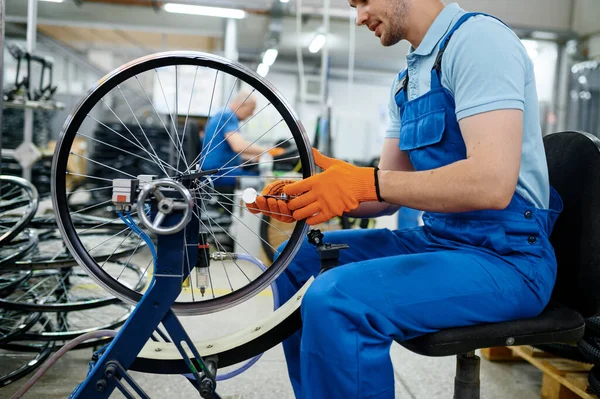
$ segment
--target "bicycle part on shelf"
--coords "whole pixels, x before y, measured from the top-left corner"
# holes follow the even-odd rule
[[[34,216],[37,210],[39,202],[39,197],[36,188],[29,182],[23,178],[12,176],[2,175],[0,178],[0,220],[4,220],[11,215],[18,215],[14,222],[7,225],[3,222],[0,226],[0,247],[6,245],[23,230]]]
[[[206,140],[193,160],[186,158],[186,143],[198,137],[198,132],[189,129],[192,114],[189,107],[204,98],[204,113],[218,120],[228,106],[238,82],[246,82],[252,89],[248,97],[255,96],[260,108],[253,117],[263,118],[264,133],[258,132],[256,141],[295,145],[298,153],[290,158],[300,161],[302,173],[293,175],[290,179],[301,179],[311,176],[315,171],[310,144],[299,121],[287,103],[269,83],[248,68],[213,55],[191,52],[170,52],[147,56],[133,61],[109,74],[90,90],[67,119],[57,144],[52,169],[52,197],[59,228],[72,254],[96,281],[117,297],[131,304],[139,302],[144,294],[116,281],[116,275],[102,269],[89,251],[91,246],[81,240],[81,229],[74,224],[72,204],[67,201],[68,183],[73,186],[73,178],[86,183],[89,205],[75,212],[100,212],[106,217],[110,211],[117,220],[110,189],[116,179],[137,179],[141,175],[151,175],[181,182],[190,192],[194,201],[192,220],[199,219],[201,231],[208,232],[211,250],[223,251],[234,247],[258,259],[260,253],[247,252],[245,244],[230,234],[228,224],[235,223],[239,227],[236,237],[252,236],[261,238],[242,218],[242,206],[236,199],[237,194],[226,185],[227,179],[247,179],[240,171],[244,166],[261,165],[275,169],[277,164],[289,160],[285,158],[261,162],[260,155],[240,162],[238,155],[229,159],[212,174],[215,168],[203,168],[206,158],[225,140]],[[252,297],[268,287],[287,265],[298,250],[307,230],[305,222],[296,222],[287,235],[287,244],[274,264],[254,279],[245,275],[243,268],[236,264],[215,262],[209,270],[212,290],[203,298],[196,294],[197,288],[193,279],[190,290],[178,298],[172,307],[177,313],[194,314],[208,314],[232,307]],[[114,240],[131,233],[147,208],[132,206],[127,224]],[[146,246],[132,255],[147,259],[151,266],[151,247]],[[93,148],[93,152],[77,152],[76,143],[87,142],[87,148]],[[175,84],[181,76],[187,76],[192,84],[186,85]],[[171,83],[173,96],[165,93],[165,82]],[[190,271],[196,265],[172,265]],[[95,115],[111,115],[106,121],[95,119]],[[274,176],[251,176],[266,182]],[[202,88],[194,84],[196,77],[204,82]],[[140,237],[139,242],[147,241],[158,237]],[[185,115],[180,124],[174,115]],[[83,165],[77,171],[74,166],[78,161]],[[180,249],[191,248],[184,242]]]
[[[157,213],[152,221],[146,212],[137,212],[142,222],[148,229],[154,233],[164,235],[173,234],[180,231],[188,224],[192,217],[192,213],[194,206],[194,202],[188,189],[176,181],[165,179],[155,180],[145,185],[140,192],[137,201],[137,209],[144,209],[147,202],[153,197],[156,204]],[[176,211],[183,212],[183,215],[176,225],[169,226],[163,226],[166,216]],[[180,195],[177,199],[172,197],[173,191]],[[169,191],[169,196],[164,194]]]

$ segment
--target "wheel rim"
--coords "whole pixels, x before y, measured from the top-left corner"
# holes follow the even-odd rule
[[[37,210],[39,203],[39,198],[37,190],[31,183],[24,179],[12,176],[0,176],[0,220],[6,220],[8,215],[17,212],[21,215],[15,220],[14,224],[7,226],[0,225],[0,246],[5,245],[20,233],[34,216]]]
[[[67,164],[69,160],[69,153],[79,129],[96,105],[103,101],[105,95],[134,77],[153,70],[160,78],[159,69],[176,66],[185,66],[208,68],[216,72],[214,91],[219,73],[227,74],[251,86],[255,94],[263,96],[278,113],[290,132],[291,137],[298,147],[298,157],[302,164],[302,177],[309,177],[314,170],[310,146],[303,129],[297,118],[287,103],[269,83],[245,67],[222,58],[202,53],[180,52],[171,52],[153,55],[133,61],[103,78],[95,87],[91,89],[67,120],[57,146],[57,156],[53,159],[52,176],[52,195],[59,228],[65,239],[67,245],[80,265],[85,268],[97,282],[118,298],[130,303],[136,303],[142,298],[140,293],[120,285],[95,262],[79,239],[77,230],[73,225],[67,199]],[[176,302],[173,307],[176,312],[188,314],[200,314],[209,313],[228,308],[242,302],[263,290],[281,273],[298,250],[302,239],[306,233],[307,227],[304,222],[297,222],[288,243],[281,253],[278,259],[267,271],[237,290],[221,296],[212,298],[204,301]],[[178,159],[184,143],[176,149]],[[210,227],[221,228],[217,221]],[[173,121],[176,133],[178,128]],[[177,77],[177,67],[174,68]],[[170,110],[168,116],[172,118]],[[94,177],[89,175],[83,178]],[[230,89],[232,93],[235,86]],[[149,151],[150,158],[154,160]]]

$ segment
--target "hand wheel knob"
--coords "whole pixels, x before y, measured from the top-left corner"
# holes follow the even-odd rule
[[[164,235],[174,234],[182,230],[187,224],[191,220],[194,203],[189,190],[179,183],[169,179],[160,179],[151,182],[142,187],[137,199],[138,214],[144,225],[150,230],[157,234]],[[152,221],[149,216],[145,211],[146,201],[153,197],[156,202],[158,212]],[[163,226],[163,223],[168,215],[175,212],[183,212],[181,218],[176,224],[169,226]],[[168,192],[171,193],[176,192],[176,198],[164,194]]]

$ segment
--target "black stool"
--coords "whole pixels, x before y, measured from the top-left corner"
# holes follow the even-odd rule
[[[554,228],[551,238],[558,261],[558,272],[551,302],[539,316],[529,319],[501,323],[449,329],[399,343],[415,353],[427,356],[440,356],[457,355],[454,399],[479,399],[479,357],[474,354],[476,349],[504,346],[535,345],[553,343],[575,343],[584,335],[584,318],[600,315],[600,140],[590,134],[575,132],[565,132],[548,135],[544,139],[551,184],[563,198],[564,208]]]

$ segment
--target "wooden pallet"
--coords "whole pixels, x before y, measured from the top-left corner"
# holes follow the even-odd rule
[[[541,399],[598,399],[598,397],[591,392],[588,382],[588,374],[593,365],[584,364],[555,356],[530,346],[523,346],[521,347],[506,347],[482,349],[482,355],[487,359],[493,361],[512,361],[525,360],[543,372],[543,376],[541,394]]]

